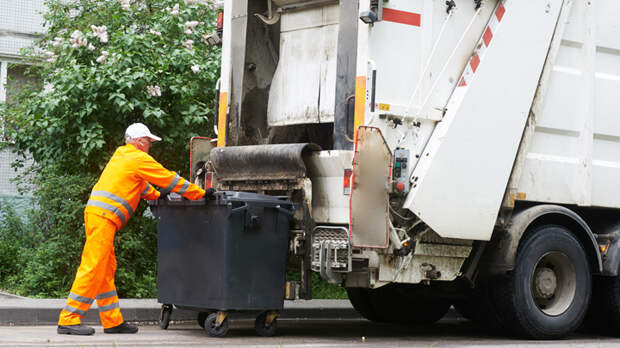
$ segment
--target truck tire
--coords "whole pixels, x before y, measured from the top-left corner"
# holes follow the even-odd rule
[[[499,278],[492,288],[492,296],[505,327],[510,329],[515,335],[532,339],[558,339],[567,336],[580,326],[587,312],[592,290],[590,266],[582,245],[565,227],[556,225],[546,225],[538,228],[526,236],[519,246],[514,270],[504,277]]]
[[[394,323],[408,325],[426,325],[433,324],[444,316],[450,308],[450,302],[442,299],[434,298],[428,296],[428,291],[418,291],[421,289],[415,285],[393,283],[377,289],[353,288],[347,288],[347,292],[350,300],[354,308],[365,318],[374,322],[383,323]]]
[[[346,288],[347,294],[352,305],[357,312],[363,317],[368,320],[375,322],[385,322],[384,318],[382,318],[375,312],[370,300],[371,294],[372,289],[362,288]]]
[[[466,298],[454,301],[454,307],[462,316],[468,319],[490,333],[502,333],[506,331],[501,324],[496,307],[490,296],[490,279],[480,279],[476,285],[466,297]]]
[[[429,325],[433,324],[442,318],[448,311],[451,305],[450,301],[432,296],[432,287],[409,284],[400,284],[392,283],[376,290],[372,294],[370,298],[375,312],[387,322],[395,323],[405,325]]]
[[[588,328],[598,333],[618,337],[620,336],[620,275],[613,277],[597,277],[594,281],[592,301],[590,309],[586,320]]]

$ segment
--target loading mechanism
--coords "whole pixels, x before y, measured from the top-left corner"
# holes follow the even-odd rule
[[[213,177],[212,186],[219,190],[223,190],[253,192],[278,196],[284,196],[293,201],[298,205],[289,233],[289,250],[288,269],[299,270],[301,274],[300,281],[287,281],[285,299],[312,299],[311,267],[312,263],[311,246],[312,231],[316,228],[311,214],[312,204],[312,184],[307,175],[304,159],[310,152],[322,150],[318,145],[310,143],[301,144],[277,144],[221,147],[213,149],[210,154],[210,162],[206,165],[207,171],[212,171]]]

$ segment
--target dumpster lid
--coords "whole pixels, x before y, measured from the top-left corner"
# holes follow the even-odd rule
[[[295,204],[289,200],[287,196],[274,196],[254,193],[235,191],[219,191],[215,193],[215,204],[220,205],[224,205],[230,202],[246,202],[259,203],[269,205],[288,205],[292,206]],[[150,206],[167,205],[199,206],[208,204],[209,200],[202,198],[198,200],[176,199],[171,199],[147,201]]]

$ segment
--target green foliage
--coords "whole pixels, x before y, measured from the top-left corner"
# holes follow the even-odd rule
[[[114,150],[124,142],[123,132],[130,123],[143,122],[164,140],[151,148],[151,154],[166,167],[187,176],[189,139],[195,135],[212,136],[214,116],[214,91],[219,72],[220,50],[203,42],[204,35],[213,31],[216,13],[212,6],[179,0],[133,0],[128,5],[116,0],[47,0],[48,13],[44,15],[47,31],[32,49],[25,51],[26,59],[33,63],[27,74],[39,78],[13,92],[12,104],[0,106],[0,111],[4,116],[5,136],[17,152],[31,155],[37,164],[23,181],[33,180],[34,204],[25,216],[20,217],[9,207],[2,205],[0,213],[0,286],[23,295],[39,297],[66,297],[74,278],[85,241],[83,210],[91,189]],[[117,287],[121,297],[153,297],[156,293],[156,221],[142,215],[147,206],[142,202],[131,221],[116,235]]]
[[[123,134],[126,127],[133,122],[143,122],[156,134],[162,134],[165,141],[153,147],[152,154],[167,167],[186,170],[188,159],[188,142],[192,135],[211,135],[214,115],[214,88],[219,72],[219,50],[203,43],[203,36],[213,30],[216,11],[206,4],[190,4],[176,0],[150,0],[132,1],[129,9],[123,9],[119,1],[82,0],[78,1],[47,0],[49,11],[45,16],[47,32],[36,44],[37,48],[27,52],[28,58],[36,62],[36,74],[42,78],[41,84],[27,87],[17,94],[15,102],[7,112],[7,135],[19,152],[29,152],[42,167],[57,166],[62,172],[84,172],[96,174],[102,169],[113,150],[124,141]],[[96,33],[102,26],[106,26],[105,35]],[[178,4],[178,12],[173,8]]]
[[[23,247],[26,247],[25,238],[22,238],[23,232],[23,226],[20,217],[16,215],[15,210],[10,206],[6,205],[2,205],[0,212],[2,220],[2,224],[0,226],[0,280],[5,279],[18,273],[20,270],[19,266],[20,262],[20,253]]]
[[[31,207],[26,216],[17,216],[10,206],[1,206],[0,214],[0,286],[25,296],[42,297],[66,297],[80,262],[85,237],[83,209],[84,204],[97,177],[89,174],[57,175],[53,169],[41,170],[34,180],[34,196],[39,205]],[[141,216],[147,206],[143,203],[137,208],[137,213],[121,231],[116,234],[115,242],[118,267],[116,275],[116,281],[120,297],[152,297],[156,296],[156,221],[152,218]]]
[[[83,229],[83,203],[94,181],[92,175],[77,174],[71,175],[55,175],[53,168],[47,168],[34,178],[34,194],[37,204],[28,211],[26,217],[21,217],[11,213],[9,206],[3,207],[2,222],[1,237],[9,239],[15,235],[21,242],[17,253],[13,261],[19,271],[0,278],[0,284],[9,283],[21,293],[36,296],[54,296],[62,293],[64,297],[70,284],[81,254],[81,247],[85,239]]]
[[[341,286],[337,284],[331,284],[326,280],[322,278],[316,273],[312,272],[312,297],[316,299],[348,299],[345,289]],[[301,277],[300,272],[296,271],[289,270],[287,273],[287,280],[294,281],[300,281]]]
[[[312,290],[313,298],[322,299],[348,299],[346,291],[342,286],[335,284],[331,284],[324,279],[320,277],[317,273],[312,273]]]
[[[117,233],[116,240],[116,254],[118,266],[115,281],[119,292],[119,296],[125,298],[155,298],[157,295],[156,283],[157,273],[157,244],[156,221],[153,217],[135,216],[130,221],[122,230]]]

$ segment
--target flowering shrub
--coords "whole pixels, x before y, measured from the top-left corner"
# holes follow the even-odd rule
[[[49,11],[45,16],[47,33],[27,55],[35,62],[37,73],[41,78],[41,85],[22,91],[6,117],[6,134],[15,144],[18,151],[29,151],[41,166],[56,164],[62,171],[98,174],[115,148],[123,142],[123,131],[132,122],[142,122],[148,125],[153,133],[162,135],[163,141],[152,148],[153,156],[172,169],[183,170],[187,168],[189,138],[195,135],[212,136],[214,116],[214,90],[219,71],[219,49],[205,44],[201,39],[214,30],[215,10],[209,2],[184,0],[81,0],[77,1],[47,0]]]
[[[5,135],[19,152],[29,152],[37,162],[36,173],[31,178],[35,203],[25,221],[0,205],[0,287],[26,296],[63,297],[67,295],[79,263],[84,238],[83,209],[94,183],[116,147],[124,143],[124,132],[129,123],[142,122],[164,139],[152,147],[151,154],[165,166],[187,176],[189,139],[195,135],[212,135],[214,116],[214,89],[219,73],[219,49],[206,45],[201,39],[213,30],[215,10],[203,2],[182,0],[48,0],[49,12],[45,15],[47,32],[32,50],[25,52],[33,63],[31,72],[39,77],[39,83],[25,88],[13,99],[14,103],[0,109],[5,117]],[[153,297],[156,290],[156,220],[144,215],[146,205],[141,203],[130,221],[116,236],[118,268],[116,284],[121,297]]]

